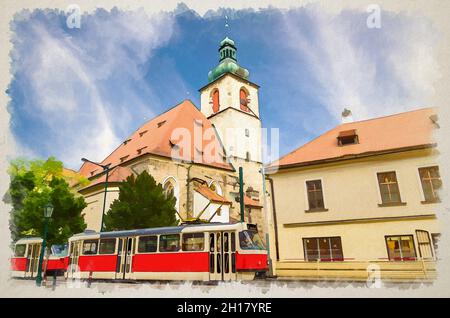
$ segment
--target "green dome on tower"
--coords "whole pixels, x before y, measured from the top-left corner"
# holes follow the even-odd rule
[[[248,79],[249,75],[249,71],[247,69],[243,68],[237,64],[237,60],[236,55],[237,48],[235,46],[235,42],[227,37],[220,42],[219,53],[219,65],[208,73],[208,81],[211,82],[215,80],[221,76],[226,73],[231,73],[236,75],[244,79]]]

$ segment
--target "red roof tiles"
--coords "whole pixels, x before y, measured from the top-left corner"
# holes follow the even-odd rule
[[[111,183],[123,182],[126,178],[132,174],[132,171],[128,168],[127,167],[115,166],[109,173],[108,178],[108,182]],[[93,180],[90,184],[82,189],[81,190],[85,189],[90,188],[95,185],[101,184],[106,182],[106,174],[103,174],[102,176],[98,178]]]
[[[191,101],[186,100],[162,114],[149,121],[139,128],[130,136],[116,149],[100,163],[104,165],[109,164],[113,167],[130,160],[145,154],[152,154],[172,158],[172,153],[180,154],[177,158],[222,169],[233,170],[232,166],[224,160],[225,153],[218,136],[211,123],[195,106]],[[79,171],[83,176],[90,177],[103,171],[102,169],[86,161],[81,167]],[[191,136],[187,149],[180,150],[185,141],[178,133],[188,132]],[[208,155],[211,153],[215,156],[215,160],[211,160]],[[212,134],[205,134],[207,130],[212,130]],[[201,147],[202,151],[197,150]]]
[[[344,158],[347,156],[377,153],[384,151],[400,149],[404,149],[417,146],[426,146],[432,144],[432,131],[435,126],[430,118],[436,111],[432,108],[425,108],[416,110],[378,118],[342,124],[321,135],[315,139],[281,158],[270,165],[269,170],[275,167],[292,166],[304,164],[311,164],[319,162],[323,160]],[[358,143],[349,145],[339,146],[337,142],[337,137],[341,134],[348,134],[348,132],[354,130],[358,136]]]
[[[257,201],[246,195],[244,195],[244,202],[245,206],[255,208],[262,208],[262,205]]]
[[[208,187],[203,185],[200,186],[194,189],[196,191],[206,198],[210,200],[212,203],[216,203],[229,205],[232,203],[231,202],[215,192]]]

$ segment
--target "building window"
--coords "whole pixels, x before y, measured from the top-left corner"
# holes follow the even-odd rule
[[[431,240],[430,236],[428,232],[423,230],[416,230],[416,233],[419,250],[420,257],[423,259],[431,259],[433,258],[433,254]]]
[[[248,94],[242,87],[240,90],[240,109],[246,112],[249,112],[248,103]]]
[[[165,193],[166,198],[169,198],[174,197],[174,193],[175,189],[174,190],[174,185],[169,181],[170,180],[166,181],[163,187],[164,195]]]
[[[215,89],[212,94],[212,100],[213,108],[213,112],[216,113],[218,112],[220,108],[219,99],[219,90],[217,89]]]
[[[321,180],[309,180],[311,181],[306,181],[306,186],[308,199],[309,209],[306,211],[326,211],[324,204],[323,192],[322,188],[322,184]]]
[[[247,127],[245,130],[245,136],[248,137],[249,137],[249,130]]]
[[[141,236],[143,237],[139,237],[138,250],[139,253],[147,253],[156,252],[157,250],[157,236]]]
[[[344,260],[342,248],[341,237],[323,237],[321,238],[304,238],[303,241],[305,260],[310,261],[342,261]]]
[[[183,235],[182,250],[185,251],[203,251],[204,249],[204,233],[188,233]]]
[[[421,203],[428,203],[439,202],[438,191],[442,185],[438,166],[429,167],[419,168],[419,172],[425,201]]]
[[[402,204],[397,180],[396,173],[392,171],[393,172],[385,172],[377,174],[380,191],[382,202],[379,206],[390,205],[397,205]]]
[[[411,235],[406,235],[404,236],[386,236],[386,242],[388,253],[389,260],[402,261],[416,260],[416,254],[414,245],[413,236]]]
[[[247,162],[251,160],[251,157],[250,152],[247,151],[246,154],[246,159],[245,159]]]
[[[339,146],[343,146],[348,145],[360,143],[359,142],[358,136],[355,129],[353,129],[351,130],[341,131],[337,137]]]

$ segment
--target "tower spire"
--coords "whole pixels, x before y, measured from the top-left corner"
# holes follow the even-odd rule
[[[237,62],[237,49],[233,40],[227,36],[220,42],[219,49],[219,65],[212,70],[208,73],[208,81],[211,82],[215,80],[219,77],[226,73],[232,73],[244,79],[248,79],[249,73],[247,69],[241,67]]]

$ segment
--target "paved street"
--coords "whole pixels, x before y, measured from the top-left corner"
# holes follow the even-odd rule
[[[59,277],[55,282],[51,278],[47,283],[46,287],[42,289],[36,289],[34,280],[16,279],[9,280],[11,290],[27,290],[28,295],[32,295],[36,292],[53,292],[58,295],[62,292],[66,293],[72,290],[78,295],[83,296],[94,295],[115,296],[115,295],[140,297],[145,296],[163,297],[172,296],[177,297],[181,296],[196,297],[213,296],[232,297],[236,296],[255,297],[273,296],[281,293],[287,296],[296,296],[298,291],[303,295],[309,295],[312,289],[321,290],[351,287],[363,290],[368,290],[366,282],[312,281],[277,280],[273,279],[249,281],[247,282],[221,282],[212,284],[200,282],[164,282],[160,281],[148,282],[125,282],[93,281],[90,283],[86,281],[78,282],[74,282],[66,281],[63,277]],[[419,284],[383,283],[382,288],[418,289]],[[233,292],[239,289],[239,295]]]

